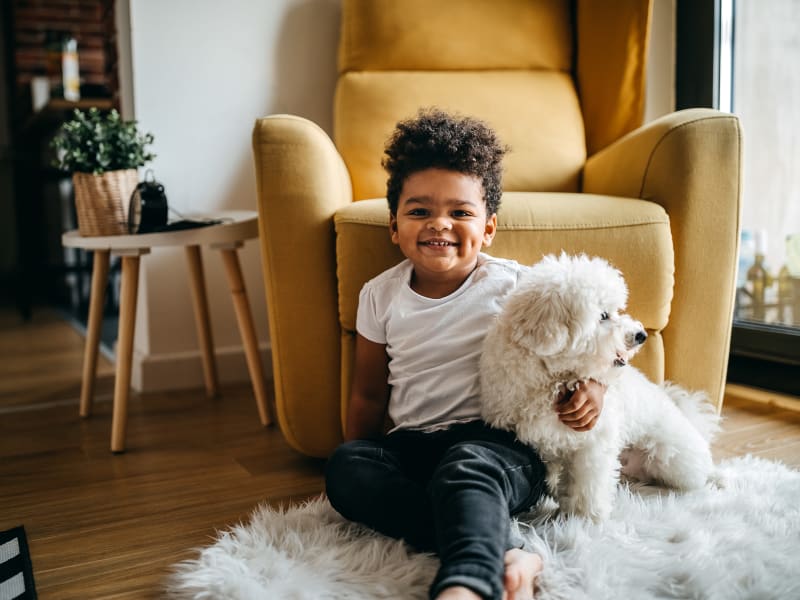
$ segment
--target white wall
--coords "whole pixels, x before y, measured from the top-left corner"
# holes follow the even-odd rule
[[[121,29],[129,15],[132,76],[121,73],[133,81],[133,95],[123,92],[123,111],[132,100],[133,111],[142,128],[154,134],[157,157],[152,165],[157,179],[165,185],[170,205],[182,213],[255,208],[255,184],[249,136],[256,117],[286,111],[312,119],[330,133],[341,0],[118,0]],[[134,387],[146,390],[202,386],[202,376],[183,252],[160,248],[142,259],[134,364]],[[223,381],[248,379],[237,328],[219,258],[212,252],[204,251],[213,333],[218,352],[218,364]],[[647,121],[672,110],[674,103],[674,0],[657,0],[648,76]],[[268,359],[268,334],[258,249],[254,239],[241,252],[245,279],[266,363]]]
[[[169,0],[134,0],[129,3],[133,112],[143,130],[154,133],[156,158],[152,165],[157,179],[165,185],[169,204],[183,214],[229,209],[256,209],[255,181],[250,146],[251,129],[256,118],[275,112],[289,112],[310,118],[330,132],[340,7],[339,0]],[[134,387],[149,390],[202,385],[202,374],[183,250],[157,249],[142,259],[134,361]],[[203,254],[220,378],[224,381],[248,379],[240,339],[220,258],[214,251],[204,249]],[[252,240],[239,252],[261,347],[267,355],[268,331],[257,241]]]

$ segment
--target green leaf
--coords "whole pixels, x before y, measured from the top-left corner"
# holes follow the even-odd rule
[[[116,110],[102,112],[96,108],[91,108],[86,111],[74,110],[72,119],[61,126],[51,144],[57,155],[53,165],[67,172],[83,172],[99,174],[111,170],[137,168],[145,165],[155,158],[155,154],[148,151],[147,147],[153,143],[155,137],[150,133],[139,133],[136,120],[124,121]]]

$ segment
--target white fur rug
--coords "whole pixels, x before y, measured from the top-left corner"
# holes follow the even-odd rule
[[[653,487],[620,487],[612,519],[598,526],[579,519],[552,518],[552,505],[545,503],[538,512],[520,520],[520,529],[544,557],[545,566],[535,598],[542,600],[681,598],[731,600],[800,598],[800,473],[777,463],[745,456],[718,464],[718,483],[698,492],[682,496]],[[260,506],[252,515],[250,522],[221,533],[213,545],[199,551],[198,558],[178,564],[168,586],[171,597],[201,599],[325,599],[348,600],[425,598],[438,564],[435,556],[410,553],[404,545],[343,521],[323,498],[283,510]]]

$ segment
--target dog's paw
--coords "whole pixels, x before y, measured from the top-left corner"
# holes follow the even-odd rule
[[[724,472],[715,466],[711,470],[708,475],[707,481],[707,485],[715,489],[725,489],[728,487],[729,483],[728,479]]]

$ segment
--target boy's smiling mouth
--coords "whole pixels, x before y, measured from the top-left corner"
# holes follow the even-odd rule
[[[445,239],[435,238],[434,239],[424,240],[420,242],[421,245],[435,247],[441,247],[456,246],[459,244]]]

